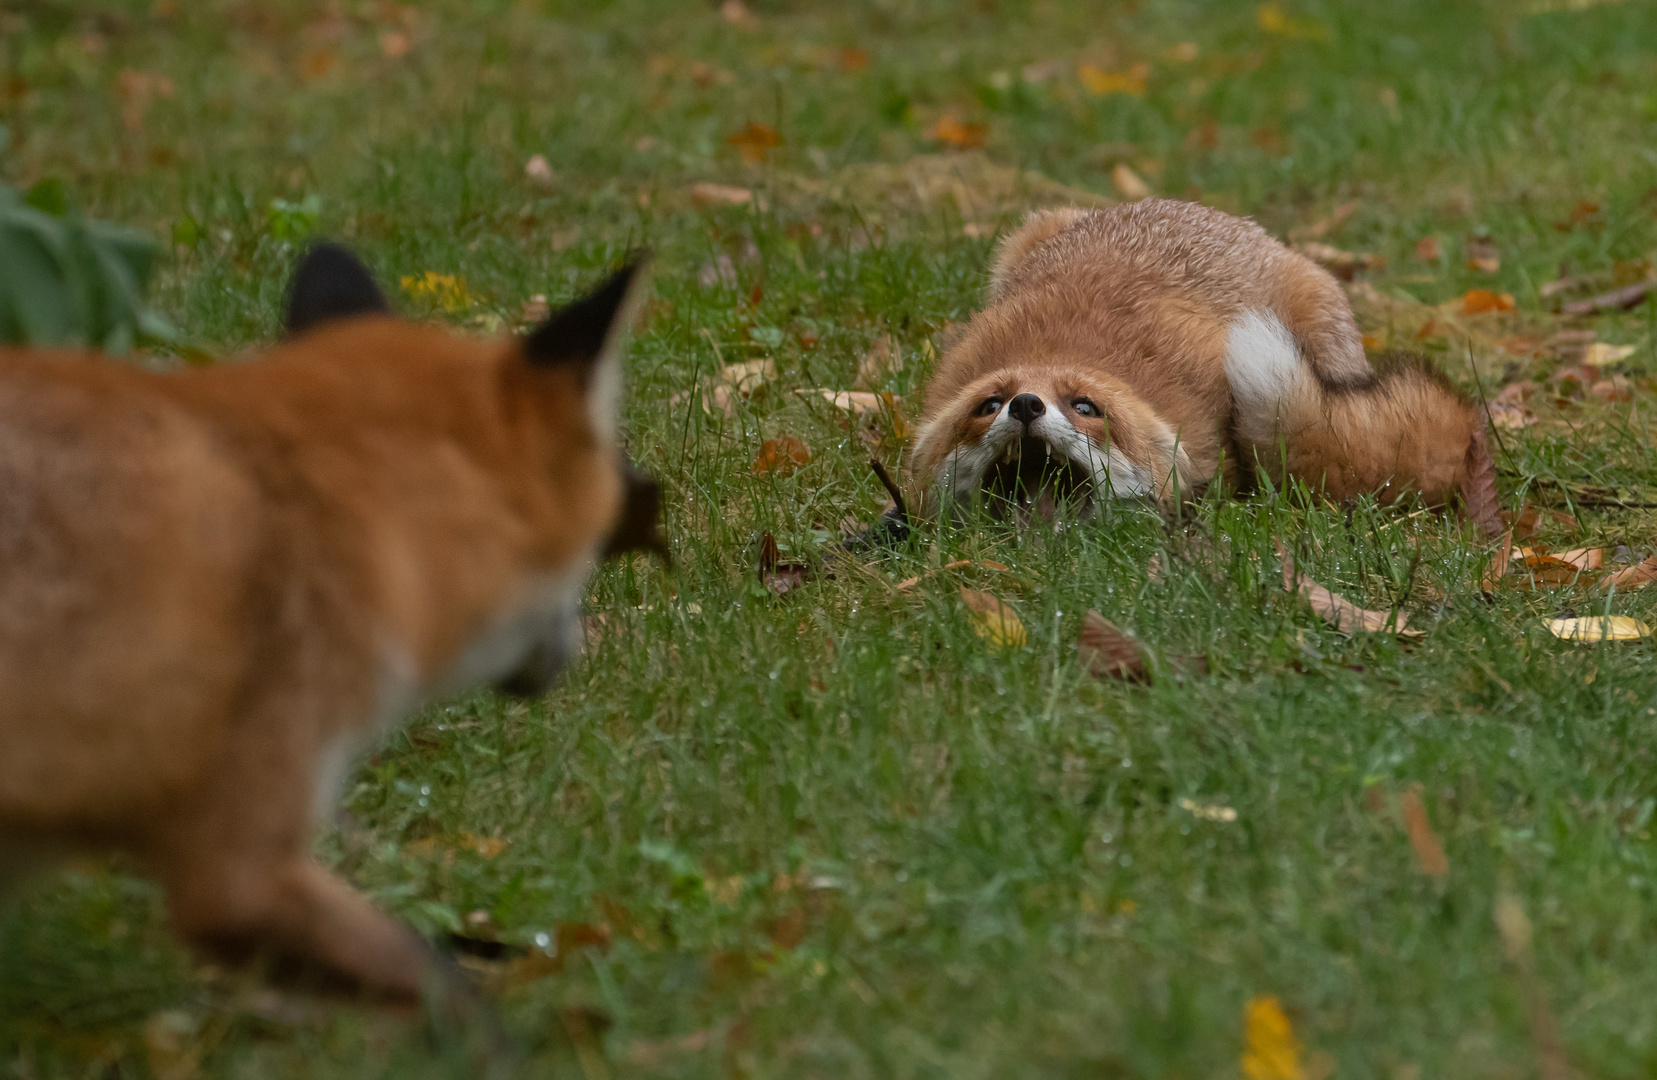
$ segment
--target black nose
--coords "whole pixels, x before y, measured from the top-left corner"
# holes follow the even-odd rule
[[[1039,397],[1030,393],[1021,393],[1012,398],[1008,404],[1007,409],[1014,419],[1022,423],[1026,424],[1045,413],[1045,405]]]

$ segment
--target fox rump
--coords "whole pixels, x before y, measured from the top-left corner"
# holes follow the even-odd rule
[[[1029,511],[1057,496],[1089,508],[1112,496],[1145,496],[1167,506],[1220,478],[1245,485],[1261,471],[1279,483],[1291,476],[1339,501],[1370,492],[1388,501],[1414,494],[1441,504],[1456,490],[1479,419],[1473,407],[1423,364],[1404,358],[1378,372],[1366,358],[1358,328],[1338,282],[1310,260],[1284,247],[1253,222],[1189,202],[1149,199],[1108,209],[1036,211],[1000,245],[985,304],[947,349],[927,387],[911,468],[930,512],[945,511],[981,500]]]
[[[629,268],[525,337],[486,341],[393,319],[369,273],[344,249],[322,245],[298,269],[287,314],[290,338],[248,362],[161,374],[83,354],[0,350],[0,676],[0,884],[59,852],[111,848],[133,853],[164,888],[170,920],[186,940],[219,957],[268,956],[280,967],[391,999],[415,999],[440,967],[427,944],[311,860],[312,828],[330,809],[353,753],[427,699],[484,683],[542,691],[575,650],[585,578],[603,553],[655,544],[653,488],[635,493],[615,444],[620,338],[642,290],[640,273]]]

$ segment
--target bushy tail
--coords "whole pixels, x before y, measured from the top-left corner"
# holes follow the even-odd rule
[[[1226,367],[1234,398],[1234,431],[1243,451],[1253,451],[1260,468],[1278,483],[1291,476],[1338,501],[1369,493],[1389,502],[1418,492],[1432,505],[1447,502],[1457,491],[1468,449],[1479,422],[1477,411],[1417,357],[1395,354],[1384,361],[1382,370],[1366,378],[1338,384],[1322,383],[1300,356],[1291,335],[1274,319],[1251,316],[1256,325],[1240,325],[1234,333]]]

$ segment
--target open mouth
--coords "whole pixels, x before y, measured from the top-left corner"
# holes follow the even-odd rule
[[[1033,515],[1051,523],[1065,507],[1078,511],[1086,507],[1092,496],[1092,482],[1088,471],[1064,455],[1055,453],[1046,441],[1036,437],[1026,436],[1010,444],[1004,453],[985,472],[983,484],[986,508],[998,516],[1015,515],[1021,523]]]

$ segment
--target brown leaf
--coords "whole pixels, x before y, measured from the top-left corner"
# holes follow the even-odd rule
[[[1499,252],[1493,243],[1486,239],[1475,238],[1469,240],[1464,247],[1465,262],[1468,269],[1487,274],[1494,274],[1499,271],[1501,262]]]
[[[411,51],[412,41],[409,35],[404,31],[387,29],[380,34],[379,42],[382,54],[389,59],[399,59],[405,56]]]
[[[1464,458],[1459,492],[1464,513],[1467,518],[1482,535],[1493,537],[1501,535],[1503,531],[1499,494],[1496,487],[1495,468],[1489,454],[1485,435],[1482,427],[1474,431]]]
[[[766,159],[771,150],[781,145],[782,140],[780,134],[773,128],[760,122],[750,122],[747,126],[726,138],[726,143],[736,149],[743,160],[750,163],[760,163]]]
[[[804,907],[795,907],[783,915],[770,921],[766,929],[766,935],[776,948],[786,951],[796,948],[804,941],[807,928],[806,911]]]
[[[1358,207],[1357,201],[1350,201],[1336,207],[1329,215],[1300,227],[1290,230],[1289,239],[1298,241],[1313,240],[1320,240],[1336,231],[1354,214]]]
[[[988,127],[983,124],[962,122],[955,114],[944,114],[926,133],[928,138],[941,143],[952,149],[960,150],[975,149],[983,146],[987,138]]]
[[[1023,647],[1027,642],[1027,634],[1024,625],[1010,605],[991,594],[961,586],[960,593],[972,616],[974,629],[982,637],[999,647]]]
[[[1502,313],[1515,311],[1515,299],[1511,293],[1498,293],[1484,289],[1470,289],[1461,298],[1459,311],[1464,317],[1494,312]]]
[[[1124,199],[1130,201],[1137,201],[1150,197],[1154,192],[1150,185],[1126,163],[1119,163],[1112,169],[1112,182],[1118,194]]]
[[[1096,678],[1113,678],[1131,681],[1149,681],[1144,654],[1138,642],[1095,610],[1089,610],[1086,614],[1077,640],[1078,658],[1083,668]]]
[[[758,577],[761,584],[776,595],[782,596],[806,584],[812,575],[810,563],[781,561],[779,547],[773,535],[766,533],[762,540],[758,566]]]
[[[1375,253],[1355,253],[1321,243],[1309,241],[1295,245],[1295,250],[1318,263],[1342,280],[1351,281],[1358,272],[1384,265],[1384,257]]]
[[[1551,555],[1550,558],[1583,571],[1598,570],[1603,564],[1604,548],[1582,548]]]
[[[1422,872],[1436,878],[1442,878],[1449,873],[1448,860],[1438,837],[1432,828],[1420,796],[1421,786],[1413,783],[1400,796],[1399,805],[1410,843]]]
[[[1625,590],[1642,587],[1657,579],[1657,554],[1646,558],[1636,565],[1613,572],[1604,579],[1603,585]]]
[[[555,178],[554,172],[546,156],[542,154],[535,154],[526,162],[524,170],[525,178],[533,184],[540,187],[549,188],[553,186]]]
[[[1508,569],[1513,550],[1512,543],[1514,532],[1510,528],[1503,538],[1495,555],[1481,578],[1481,591],[1487,596],[1491,595]]]
[[[1424,631],[1407,627],[1407,616],[1401,611],[1393,613],[1364,609],[1310,579],[1298,577],[1293,559],[1280,542],[1275,542],[1282,564],[1285,591],[1297,592],[1307,599],[1315,614],[1344,634],[1360,632],[1392,632],[1401,637],[1416,638],[1424,636]]]
[[[1419,239],[1414,248],[1415,257],[1422,261],[1435,262],[1441,259],[1443,253],[1441,242],[1437,236],[1429,235]]]
[[[860,362],[857,376],[852,386],[861,391],[879,391],[892,374],[902,370],[904,361],[891,336],[883,336],[876,339]]]
[[[751,468],[751,474],[756,476],[767,475],[786,476],[811,462],[813,454],[810,447],[802,441],[788,436],[782,436],[778,438],[764,441]]]
[[[1527,1017],[1541,1080],[1569,1080],[1575,1074],[1566,1056],[1556,1020],[1536,968],[1532,945],[1532,926],[1518,899],[1510,893],[1503,892],[1496,900],[1493,913],[1507,960],[1517,969],[1526,999]]]
[[[700,182],[692,185],[689,191],[691,201],[697,208],[705,208],[717,205],[744,206],[753,202],[754,196],[750,189],[706,182]]]

